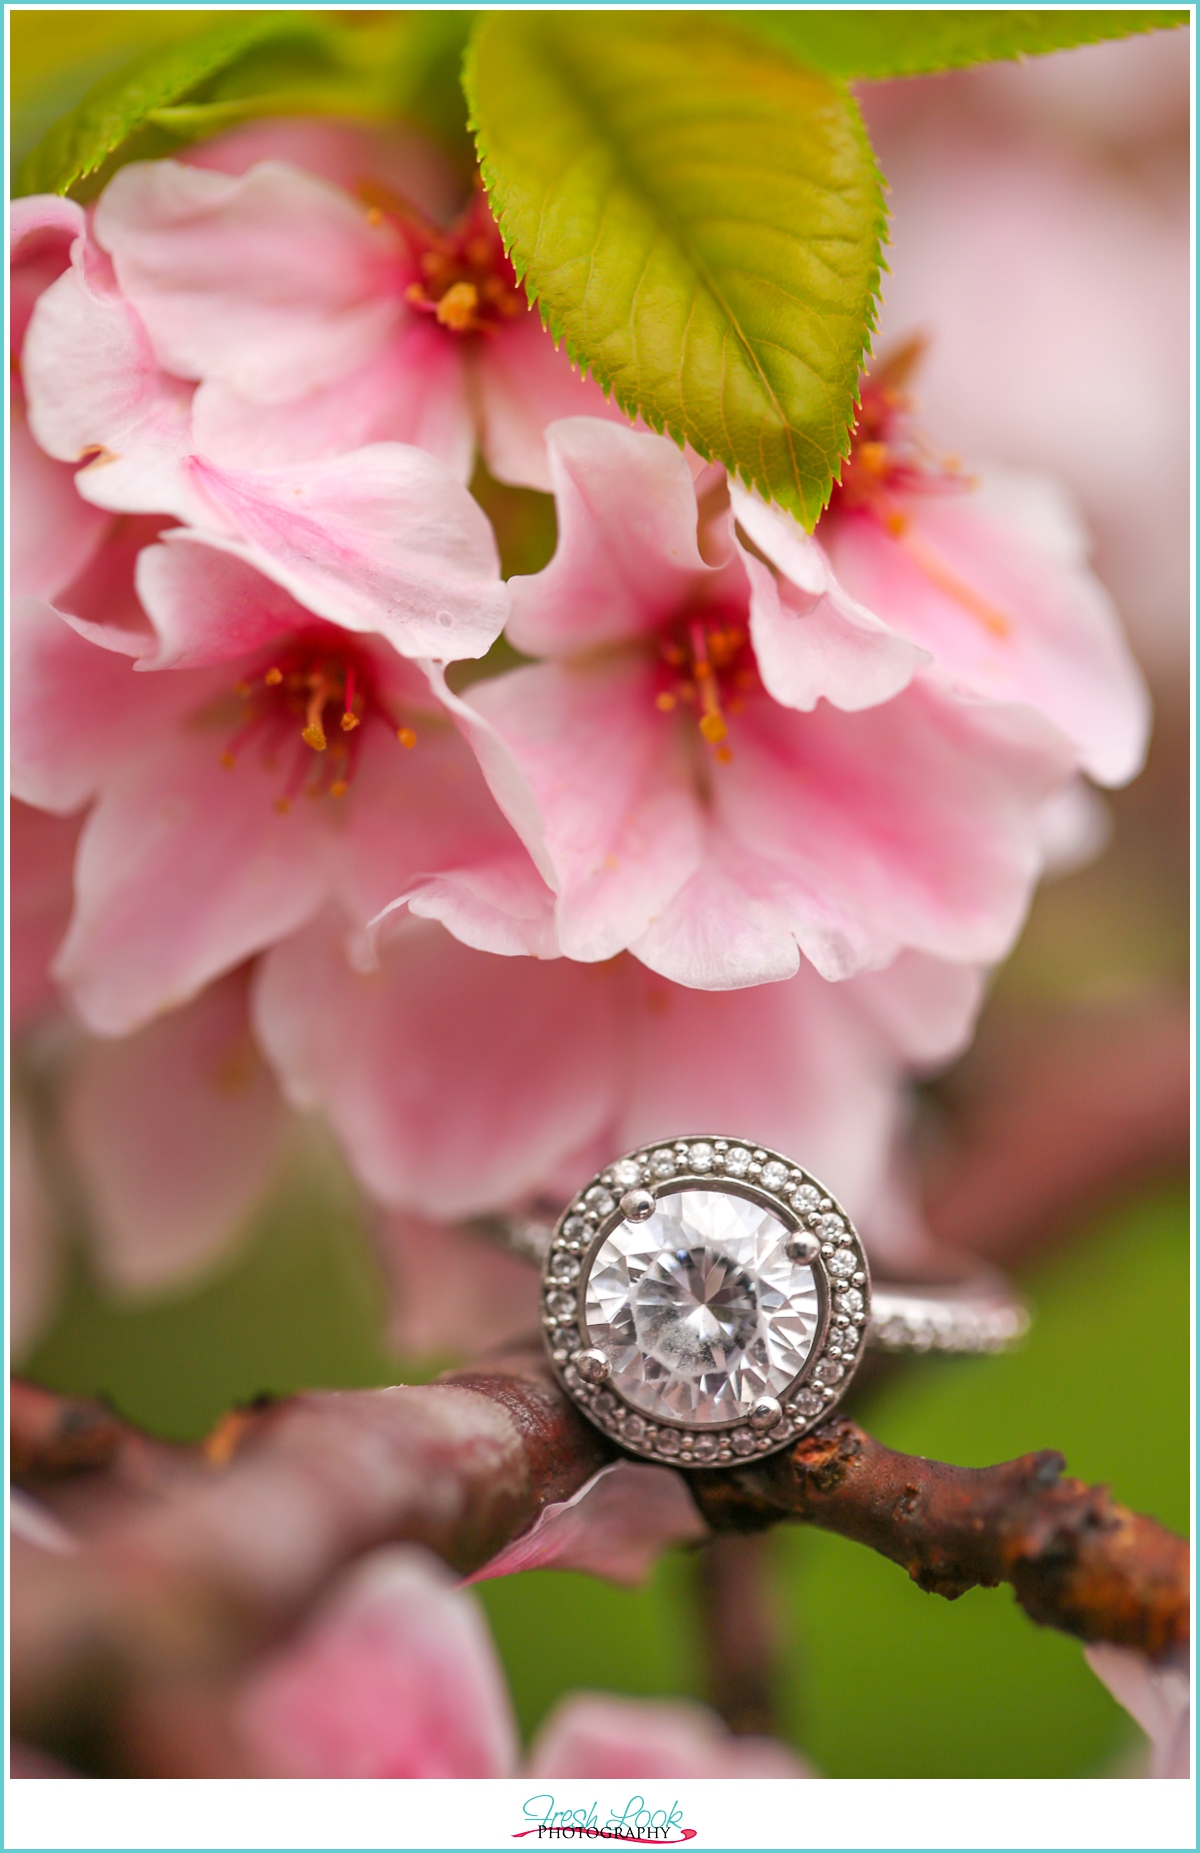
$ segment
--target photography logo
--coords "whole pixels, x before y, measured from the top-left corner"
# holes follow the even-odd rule
[[[587,1807],[561,1807],[553,1794],[546,1793],[528,1797],[523,1806],[524,1827],[512,1834],[513,1839],[557,1843],[612,1843],[660,1847],[684,1845],[696,1837],[697,1829],[683,1825],[682,1811],[677,1801],[664,1808],[650,1808],[641,1795],[632,1796],[620,1810],[611,1807],[606,1812],[594,1801]]]

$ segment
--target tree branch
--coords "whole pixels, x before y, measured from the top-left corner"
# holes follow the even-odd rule
[[[306,1395],[234,1413],[197,1449],[158,1444],[102,1411],[17,1384],[12,1402],[14,1466],[23,1483],[86,1548],[53,1551],[16,1536],[12,1556],[12,1712],[15,1731],[36,1746],[95,1773],[158,1776],[243,1774],[227,1725],[231,1694],[255,1658],[293,1630],[341,1571],[360,1554],[397,1539],[421,1543],[463,1573],[477,1568],[533,1523],[544,1505],[571,1496],[614,1451],[559,1392],[539,1351],[517,1350],[431,1386]],[[696,1502],[716,1531],[752,1532],[789,1517],[838,1531],[901,1563],[924,1588],[952,1597],[976,1583],[1010,1582],[1031,1617],[1089,1640],[1113,1641],[1160,1657],[1187,1638],[1187,1547],[1162,1528],[1115,1505],[1104,1491],[1061,1478],[1061,1457],[1047,1453],[991,1469],[963,1470],[892,1453],[844,1418],[835,1420],[785,1453],[743,1468],[691,1476]]]

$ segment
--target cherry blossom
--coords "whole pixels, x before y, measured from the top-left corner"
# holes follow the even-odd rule
[[[806,964],[790,982],[717,994],[670,984],[628,956],[601,965],[492,956],[466,947],[435,923],[410,917],[392,916],[373,971],[352,968],[337,919],[321,918],[269,951],[256,979],[254,1013],[258,1038],[293,1105],[326,1114],[362,1183],[378,1202],[438,1222],[476,1215],[541,1195],[560,1201],[617,1152],[697,1126],[747,1130],[778,1149],[804,1152],[806,1162],[872,1231],[877,1201],[890,1191],[890,1148],[903,1115],[902,1076],[949,1058],[968,1036],[981,991],[978,971],[908,953],[888,970],[830,986]],[[437,1249],[438,1231],[417,1227],[405,1239],[467,1272],[472,1266],[468,1237],[458,1237],[458,1252]],[[472,1338],[471,1306],[459,1299],[456,1318],[460,1346]],[[479,1338],[496,1337],[486,1306],[479,1310]],[[882,1253],[889,1258],[892,1225],[879,1216]]]
[[[288,589],[316,615],[353,630],[381,633],[403,654],[447,661],[484,655],[503,627],[509,607],[491,530],[478,505],[446,464],[409,444],[373,441],[298,463],[300,446],[288,445],[270,467],[221,466],[203,453],[192,424],[193,385],[161,369],[139,316],[117,286],[110,259],[83,225],[70,246],[70,265],[36,297],[19,356],[29,426],[20,425],[17,456],[29,510],[18,589],[52,598],[82,567],[107,523],[96,511],[170,516]],[[45,200],[22,201],[30,228],[47,221],[62,246],[62,228]],[[80,535],[72,552],[54,561],[66,533]],[[70,479],[51,459],[85,466]]]
[[[1187,1779],[1191,1772],[1192,1745],[1190,1679],[1186,1664],[1155,1665],[1141,1652],[1104,1643],[1094,1643],[1085,1648],[1085,1656],[1093,1671],[1150,1739],[1151,1753],[1149,1773],[1152,1778]]]
[[[74,589],[68,616],[42,601],[17,600],[13,612],[13,788],[24,801],[66,817],[91,804],[78,849],[73,916],[54,969],[90,1028],[121,1035],[195,993],[335,900],[358,928],[400,894],[489,947],[510,952],[541,949],[549,931],[541,885],[520,845],[499,816],[473,761],[423,674],[377,636],[355,635],[322,622],[239,559],[178,530],[137,555],[136,582],[151,625],[130,595],[124,614],[109,594],[99,602],[113,621],[98,622],[85,584]]]
[[[829,979],[888,964],[905,946],[955,961],[994,961],[1012,944],[1041,864],[1038,814],[1072,772],[1070,751],[1043,719],[1025,705],[964,699],[914,644],[842,592],[815,543],[792,531],[779,577],[732,536],[721,474],[698,477],[670,440],[580,418],[555,423],[547,433],[559,515],[558,552],[540,575],[515,579],[509,636],[518,649],[546,659],[473,686],[457,708],[499,801],[555,891],[558,941],[569,958],[600,962],[627,947],[654,970],[685,984],[716,989],[787,978],[807,959]]]
[[[235,1725],[251,1774],[313,1778],[496,1777],[516,1775],[518,1746],[511,1704],[485,1622],[473,1599],[434,1558],[413,1546],[375,1551],[346,1576],[300,1634],[258,1667],[246,1682],[236,1706]],[[545,1722],[529,1754],[527,1774],[540,1777],[803,1777],[809,1772],[784,1746],[769,1739],[731,1737],[709,1709],[692,1703],[634,1701],[585,1692],[564,1700]]]
[[[1110,599],[1087,566],[1088,540],[1064,490],[1052,478],[992,468],[977,480],[929,451],[915,431],[905,380],[919,350],[910,345],[878,369],[863,385],[855,443],[816,535],[842,586],[896,632],[926,649],[957,686],[986,701],[1028,703],[1056,726],[1075,749],[1082,770],[1103,784],[1124,784],[1142,765],[1149,727],[1149,698]],[[788,519],[735,492],[738,519],[759,546],[782,566],[793,540]]]

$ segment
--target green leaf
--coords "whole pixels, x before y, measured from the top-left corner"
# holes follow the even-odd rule
[[[51,129],[22,163],[16,193],[65,192],[102,169],[114,155],[151,124],[156,113],[178,104],[251,52],[268,42],[308,41],[315,44],[330,36],[330,27],[317,18],[280,13],[239,14],[183,42],[157,48],[94,86],[74,109]]]
[[[820,9],[807,8],[739,13],[737,18],[810,65],[845,79],[883,78],[928,73],[990,61],[1015,59],[1189,23],[1187,10],[1104,10],[1083,8],[1005,11],[966,6],[916,10]]]
[[[627,411],[723,463],[812,526],[828,497],[832,478],[847,447],[859,371],[872,322],[884,218],[880,180],[856,107],[843,88],[711,14],[511,12],[484,16],[468,50],[465,78],[485,182],[518,271],[552,331]]]

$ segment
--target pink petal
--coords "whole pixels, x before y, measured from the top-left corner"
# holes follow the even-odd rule
[[[472,1583],[535,1569],[579,1570],[631,1587],[644,1582],[662,1552],[676,1544],[701,1542],[709,1534],[679,1474],[670,1469],[624,1461],[601,1468],[571,1499],[545,1507],[532,1527],[465,1581]]]
[[[365,178],[384,185],[437,221],[449,221],[461,203],[462,181],[454,166],[437,145],[406,124],[391,123],[381,128],[358,122],[301,116],[264,118],[241,125],[226,134],[186,150],[178,157],[188,165],[232,175],[242,175],[262,161],[284,162],[353,195]]]
[[[211,546],[188,528],[169,531],[162,544],[144,547],[136,561],[137,591],[156,632],[157,646],[142,658],[140,667],[147,670],[210,666],[242,657],[253,650],[264,648],[282,635],[312,628],[312,616],[284,589],[236,555]]]
[[[57,1002],[57,993],[49,975],[49,965],[69,923],[73,899],[73,866],[82,819],[75,817],[59,817],[13,800],[10,806],[10,1012],[12,1029],[17,1033]]]
[[[679,728],[654,708],[653,666],[636,656],[615,656],[601,663],[536,665],[479,683],[468,692],[466,703],[491,725],[537,805],[537,826],[511,802],[509,787],[486,758],[483,765],[494,793],[541,867],[548,864],[558,891],[558,940],[567,957],[591,961],[610,957],[644,932],[694,870],[701,850],[701,817]]]
[[[323,921],[272,950],[260,971],[254,1010],[257,1034],[293,1104],[325,1112],[362,1181],[380,1201],[444,1221],[479,1213],[523,1197],[558,1159],[592,1135],[605,1116],[613,1084],[614,1037],[603,982],[588,986],[568,962],[502,958],[466,949],[435,924],[410,919],[387,940],[378,970],[362,973],[349,968],[338,923]]]
[[[487,861],[478,855],[461,867],[412,882],[404,898],[411,915],[440,922],[462,943],[478,950],[510,956],[529,954],[540,959],[554,959],[559,953],[554,915],[554,899],[526,853],[515,841],[510,851],[501,845]],[[382,911],[386,915],[397,902]]]
[[[462,482],[470,479],[476,450],[475,419],[469,396],[461,342],[429,318],[412,316],[363,365],[326,386],[267,407],[240,396],[220,380],[210,380],[199,387],[192,407],[196,449],[218,464],[236,468],[265,468],[332,457],[384,440],[416,446],[443,461]]]
[[[839,708],[852,712],[886,701],[906,687],[916,670],[930,660],[927,652],[914,646],[842,590],[818,546],[791,518],[732,484],[732,505],[743,530],[780,570],[779,578],[742,549],[751,587],[751,637],[759,670],[768,693],[785,706],[809,712],[822,696]]]
[[[465,1360],[539,1330],[540,1276],[528,1262],[453,1224],[435,1224],[408,1214],[394,1213],[385,1217],[378,1241],[391,1288],[392,1313],[387,1331],[391,1345],[405,1359]]]
[[[275,808],[285,774],[247,751],[232,770],[221,763],[227,724],[215,721],[146,735],[143,751],[128,751],[111,770],[81,838],[76,874],[76,910],[54,968],[89,1026],[102,1035],[122,1035],[192,997],[215,977],[298,927],[317,908],[329,885],[329,840],[316,804],[297,803],[284,816]],[[184,684],[202,715],[212,700],[200,673],[136,677],[139,692],[162,682]]]
[[[732,1736],[709,1708],[687,1702],[632,1700],[603,1694],[579,1693],[561,1702],[539,1732],[529,1756],[529,1776],[555,1780],[739,1778],[801,1778],[811,1773],[787,1747],[769,1738]]]
[[[984,997],[985,975],[982,968],[938,959],[907,949],[883,970],[865,971],[844,985],[848,1000],[878,1029],[899,1057],[922,1068],[951,1061],[967,1047]]]
[[[352,629],[378,631],[403,654],[447,660],[483,656],[505,625],[510,599],[500,575],[494,537],[482,510],[447,467],[414,448],[378,443],[339,459],[256,472],[221,471],[197,456],[190,460],[191,479],[218,516],[219,530],[204,537],[243,558],[290,591],[314,613]]]
[[[508,632],[516,647],[533,655],[559,656],[646,633],[679,611],[713,574],[698,551],[696,498],[688,462],[672,440],[593,418],[570,418],[551,425],[545,435],[558,518],[558,546],[552,561],[540,574],[512,580],[513,610]]]
[[[125,1292],[160,1291],[184,1281],[204,1266],[238,1233],[271,1177],[280,1156],[284,1111],[277,1089],[252,1040],[247,1014],[247,976],[240,972],[215,983],[191,1004],[157,1019],[138,1034],[115,1041],[88,1040],[80,1050],[70,1074],[64,1112],[68,1142],[85,1187],[99,1270],[108,1283]]]
[[[925,646],[948,673],[980,698],[1028,703],[1052,721],[1076,747],[1082,767],[1103,784],[1124,784],[1138,769],[1144,756],[1151,712],[1145,685],[1125,643],[1110,599],[1088,569],[1079,527],[1056,487],[1043,479],[996,474],[988,495],[906,498],[909,529],[897,539],[867,514],[835,520],[827,544],[838,576],[853,594],[899,632]]]
[[[10,587],[13,596],[27,595],[51,600],[81,572],[99,543],[110,518],[78,496],[72,468],[50,458],[32,439],[22,403],[13,404],[10,422]]]
[[[490,472],[499,480],[551,492],[556,486],[547,450],[546,429],[553,421],[582,416],[610,420],[628,428],[629,422],[615,401],[608,401],[597,382],[580,374],[562,347],[558,349],[533,308],[476,349],[476,378],[483,432],[482,445]]]
[[[811,715],[796,716],[764,700],[751,702],[733,736],[733,758],[715,787],[718,819],[704,868],[634,948],[648,964],[679,982],[709,986],[759,982],[786,972],[787,938],[829,979],[890,962],[905,945],[957,962],[990,962],[1004,955],[1020,925],[1040,866],[1039,809],[1070,769],[1051,731],[1026,710],[959,704],[922,677],[893,701],[852,716],[821,703]]]
[[[37,297],[63,272],[70,260],[71,245],[85,230],[86,220],[83,208],[73,201],[54,195],[37,195],[14,200],[10,206],[10,352],[19,358],[26,329]]]
[[[1142,1653],[1097,1642],[1085,1648],[1085,1657],[1092,1669],[1150,1739],[1152,1747],[1151,1777],[1188,1779],[1191,1772],[1191,1723],[1190,1682],[1187,1666],[1153,1665]]]
[[[11,776],[14,793],[28,803],[63,815],[77,810],[92,797],[108,771],[126,759],[130,749],[197,699],[194,689],[175,679],[136,680],[119,638],[113,650],[84,639],[70,621],[49,605],[33,599],[14,599],[11,614],[12,731]]]
[[[269,1657],[247,1680],[238,1707],[241,1734],[261,1775],[307,1778],[496,1778],[511,1773],[518,1748],[508,1696],[485,1624],[475,1604],[433,1557],[415,1547],[396,1546],[374,1552],[346,1576],[301,1634]]]
[[[75,463],[98,451],[99,457],[77,476],[78,491],[99,507],[137,512],[157,510],[186,516],[191,500],[179,466],[191,447],[189,429],[190,388],[161,371],[136,312],[119,296],[102,256],[79,242],[71,266],[37,301],[23,348],[22,373],[33,436],[49,456]]]
[[[244,397],[271,405],[326,385],[362,364],[394,331],[403,313],[402,291],[407,260],[394,231],[385,223],[372,224],[367,208],[325,182],[277,161],[267,161],[238,178],[171,161],[133,163],[116,173],[95,206],[95,238],[111,256],[122,291],[140,314],[163,369],[187,379],[219,378]]]

